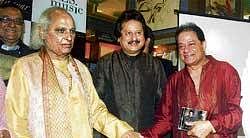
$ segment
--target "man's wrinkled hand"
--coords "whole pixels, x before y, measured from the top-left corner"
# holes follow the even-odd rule
[[[0,130],[0,138],[11,138],[11,137],[8,130]]]
[[[200,138],[206,138],[206,135],[207,137],[210,133],[214,132],[214,129],[211,123],[209,122],[211,121],[194,121],[196,122],[192,122],[192,129],[187,132],[188,135],[190,136],[194,136]]]
[[[144,138],[140,133],[132,131],[128,131],[124,134],[123,134],[121,138]]]

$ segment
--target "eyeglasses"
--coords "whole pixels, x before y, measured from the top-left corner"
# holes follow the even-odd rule
[[[24,23],[24,21],[23,20],[19,18],[15,19],[13,19],[9,17],[0,17],[0,21],[5,24],[8,24],[13,23],[17,25],[23,25]]]

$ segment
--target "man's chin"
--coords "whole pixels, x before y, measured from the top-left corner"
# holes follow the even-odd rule
[[[16,34],[12,34],[6,33],[5,35],[5,39],[8,40],[15,40],[19,38],[20,37]]]
[[[3,39],[3,42],[8,45],[13,45],[17,43],[19,41],[16,39]]]
[[[69,50],[65,50],[64,49],[63,54],[67,55],[71,53],[71,49],[67,49]]]

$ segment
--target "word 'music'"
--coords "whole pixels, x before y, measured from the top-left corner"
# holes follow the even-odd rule
[[[55,0],[51,0],[51,6],[55,6],[63,8],[68,11],[71,12],[75,13],[76,14],[84,14],[84,9],[79,7],[78,6],[76,2],[74,1],[76,0],[61,0],[57,1]]]

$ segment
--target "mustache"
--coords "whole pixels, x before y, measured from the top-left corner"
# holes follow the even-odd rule
[[[136,43],[137,44],[141,42],[138,40],[131,40],[133,41],[129,41],[128,44]]]

